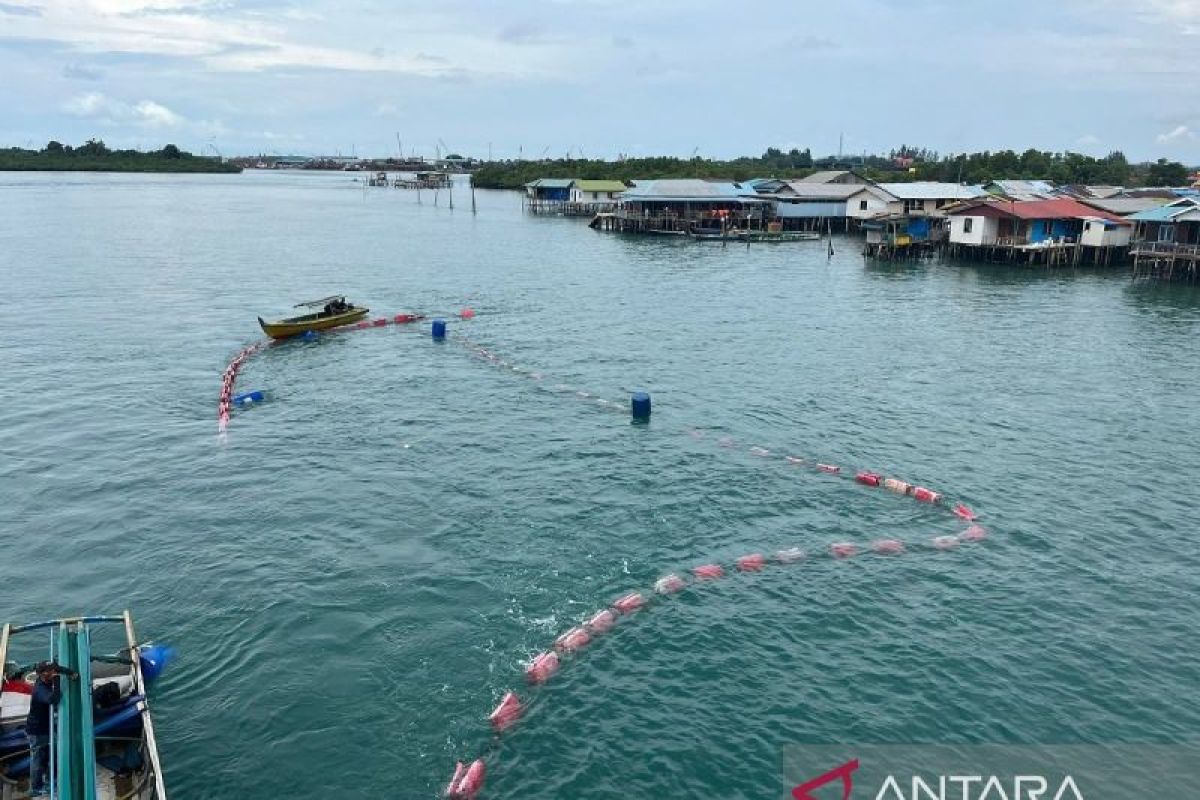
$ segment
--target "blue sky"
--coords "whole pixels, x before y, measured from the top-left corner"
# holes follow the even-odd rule
[[[439,140],[463,154],[536,157],[542,153],[594,157],[659,154],[726,156],[759,153],[768,146],[812,148],[817,155],[836,152],[841,132],[847,152],[884,151],[903,143],[949,152],[1013,147],[1102,153],[1121,148],[1132,158],[1164,157],[1200,164],[1200,0],[1012,0],[989,2],[938,0],[760,0],[756,3],[583,0],[442,0],[435,2],[348,0],[0,0],[0,145],[39,146],[51,138],[74,143],[96,135],[113,145],[152,148],[170,141],[197,152],[213,146],[226,155],[256,153],[395,155],[398,132],[406,150],[432,156]]]

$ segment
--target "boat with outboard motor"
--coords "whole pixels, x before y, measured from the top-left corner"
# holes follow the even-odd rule
[[[5,624],[0,631],[0,663],[3,667],[3,682],[0,686],[0,800],[21,800],[29,796],[30,751],[25,727],[37,678],[36,665],[54,664],[62,673],[58,685],[61,696],[50,717],[49,758],[49,797],[53,800],[166,800],[165,787],[146,695],[146,685],[160,674],[170,654],[167,647],[138,643],[129,611],[121,615],[67,618],[24,625]],[[115,638],[113,655],[96,655],[93,651],[93,633],[98,643],[107,635]],[[13,657],[21,645],[23,656],[38,658],[34,665],[23,665]]]
[[[294,308],[318,308],[322,310],[300,316],[273,321],[267,321],[259,316],[258,321],[263,331],[273,339],[289,338],[310,331],[318,331],[347,325],[361,320],[369,313],[369,309],[346,302],[345,297],[338,295],[297,304]]]

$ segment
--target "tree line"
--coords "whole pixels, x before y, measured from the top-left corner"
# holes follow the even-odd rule
[[[196,156],[170,143],[159,150],[147,152],[129,149],[109,149],[102,140],[93,138],[76,147],[52,140],[41,150],[17,148],[0,149],[0,170],[15,171],[95,171],[118,172],[209,172],[232,173],[240,172],[241,168],[235,165],[224,163],[219,159]]]
[[[1095,184],[1132,187],[1185,185],[1190,173],[1184,164],[1162,158],[1154,162],[1132,163],[1118,150],[1100,158],[1072,152],[1060,153],[1030,149],[1020,153],[1010,150],[942,155],[927,149],[903,145],[884,155],[812,158],[810,150],[768,148],[761,156],[721,160],[667,157],[621,158],[615,161],[564,158],[552,160],[491,162],[474,173],[474,184],[482,188],[518,189],[537,178],[574,178],[631,180],[653,178],[693,178],[741,181],[760,177],[795,179],[826,169],[851,169],[876,182],[938,181],[983,184],[1002,179],[1038,179],[1060,184]]]

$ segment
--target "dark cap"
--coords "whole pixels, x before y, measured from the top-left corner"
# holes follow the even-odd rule
[[[40,675],[48,673],[58,669],[58,665],[53,661],[42,661],[37,664],[35,668],[36,673]]]

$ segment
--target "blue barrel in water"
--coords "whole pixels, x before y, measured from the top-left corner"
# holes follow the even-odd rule
[[[139,660],[144,679],[148,682],[153,682],[166,668],[174,658],[174,649],[167,645],[148,645],[139,648]]]
[[[633,420],[648,421],[651,415],[651,398],[648,392],[634,392],[631,396],[631,411]]]
[[[233,403],[238,406],[249,405],[255,403],[260,403],[265,400],[265,396],[262,391],[257,390],[236,395],[233,399]]]
[[[438,341],[444,340],[446,335],[446,323],[444,319],[435,319],[432,323],[432,336],[433,340]]]

